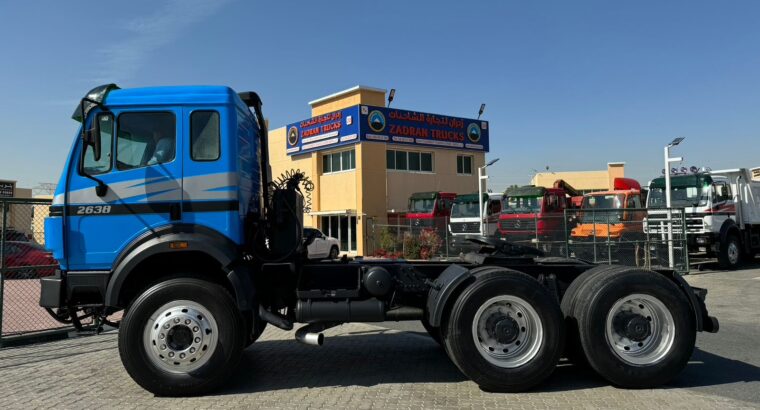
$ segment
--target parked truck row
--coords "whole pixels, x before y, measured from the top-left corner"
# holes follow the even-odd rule
[[[655,178],[644,188],[635,180],[628,178],[615,178],[612,190],[582,194],[564,180],[558,180],[549,188],[531,185],[509,187],[502,193],[485,193],[479,201],[477,193],[463,195],[441,192],[414,193],[409,200],[410,211],[403,214],[411,228],[432,229],[442,234],[446,228],[451,250],[473,250],[471,237],[482,235],[503,239],[510,242],[531,245],[545,252],[567,256],[565,242],[572,244],[574,256],[589,260],[612,260],[611,254],[624,253],[631,264],[641,265],[647,255],[658,264],[668,265],[668,243],[675,243],[667,237],[667,229],[686,239],[686,250],[694,260],[716,259],[722,268],[735,269],[742,261],[752,259],[760,250],[760,183],[752,176],[760,174],[760,168],[742,169],[716,171],[690,171],[677,173],[671,177],[672,209],[678,210],[671,213],[666,209],[664,177]],[[667,221],[679,217],[684,212],[686,229],[682,229],[680,219],[668,225]],[[644,243],[655,242],[649,244],[650,249],[645,249]]]
[[[70,322],[92,315],[101,323],[116,311],[124,311],[119,327],[118,351],[127,373],[143,388],[158,395],[179,396],[205,394],[221,386],[239,363],[243,349],[255,343],[267,326],[294,331],[296,341],[321,346],[325,329],[352,322],[420,321],[462,373],[486,390],[512,392],[532,388],[549,377],[563,355],[588,366],[615,385],[632,388],[652,387],[668,382],[684,368],[692,354],[697,331],[718,332],[718,321],[707,313],[706,290],[689,286],[674,270],[601,265],[574,258],[542,257],[542,251],[487,237],[476,238],[479,249],[449,262],[357,259],[310,261],[307,250],[315,235],[304,236],[303,219],[305,176],[297,171],[272,182],[267,149],[268,134],[259,96],[253,92],[236,93],[228,87],[205,86],[120,89],[111,83],[91,90],[80,102],[73,117],[82,124],[69,153],[45,225],[45,240],[61,267],[53,277],[42,278],[40,303],[57,319]],[[566,196],[539,192],[533,197],[554,207],[567,202]],[[440,208],[441,196],[423,198],[423,209]],[[523,205],[506,205],[523,213]]]

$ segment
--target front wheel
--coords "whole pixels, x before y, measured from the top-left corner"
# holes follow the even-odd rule
[[[339,250],[337,246],[332,246],[328,255],[329,259],[337,259],[339,254]]]
[[[197,279],[179,278],[159,283],[147,290],[134,301],[124,317],[119,334],[119,352],[123,364],[133,380],[145,389],[159,396],[185,396],[202,394],[213,389],[223,382],[237,363],[246,340],[245,323],[230,294],[222,286]]]
[[[517,392],[526,390],[545,380],[553,371],[560,357],[564,340],[564,329],[561,312],[557,303],[550,293],[533,278],[522,273],[499,267],[476,276],[475,282],[465,289],[456,301],[448,318],[442,326],[444,345],[450,357],[463,373],[485,390],[503,392]]]

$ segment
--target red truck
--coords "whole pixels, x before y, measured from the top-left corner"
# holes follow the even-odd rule
[[[556,180],[551,188],[541,187],[532,185],[508,188],[504,193],[497,234],[506,240],[515,243],[532,244],[550,253],[553,242],[564,241],[567,232],[573,227],[571,223],[565,224],[564,209],[571,209],[579,207],[583,196],[564,180]]]
[[[455,193],[443,192],[418,192],[411,195],[409,201],[408,211],[406,215],[408,222],[413,228],[427,228],[434,229],[439,232],[444,232],[447,224],[447,220],[450,215],[452,205],[457,195]]]

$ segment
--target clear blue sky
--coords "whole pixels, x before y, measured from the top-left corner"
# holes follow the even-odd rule
[[[309,116],[308,101],[357,84],[397,89],[395,107],[473,118],[481,102],[488,103],[484,118],[491,122],[491,156],[502,159],[491,170],[490,188],[501,190],[508,184],[527,184],[534,169],[569,170],[603,169],[609,161],[626,161],[627,175],[645,181],[661,172],[662,146],[675,136],[687,137],[676,153],[687,158],[683,164],[718,167],[760,166],[760,1],[580,1],[424,2],[398,1],[370,2],[278,2],[179,0],[174,1],[3,2],[0,6],[0,137],[4,151],[0,161],[0,179],[18,179],[20,186],[31,187],[40,182],[56,182],[77,126],[69,117],[78,99],[93,86],[112,81],[123,87],[189,84],[224,84],[239,90],[259,90],[272,125],[277,127]]]

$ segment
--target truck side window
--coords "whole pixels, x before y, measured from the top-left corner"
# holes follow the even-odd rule
[[[191,158],[196,161],[214,161],[220,158],[220,128],[219,113],[214,111],[195,111],[191,114],[190,123],[191,138],[190,142]]]
[[[176,154],[176,120],[173,113],[163,112],[125,112],[118,117],[118,126],[116,150],[117,169],[122,170],[132,169],[174,161]]]
[[[733,199],[730,193],[730,189],[728,185],[722,182],[714,184],[715,194],[715,202],[721,202]]]
[[[99,113],[95,119],[99,124],[100,132],[97,138],[100,138],[101,154],[99,161],[94,161],[94,155],[92,146],[88,145],[85,148],[84,161],[82,166],[84,171],[90,175],[95,175],[105,173],[111,170],[112,165],[111,160],[112,156],[113,126],[113,116],[109,113]]]

